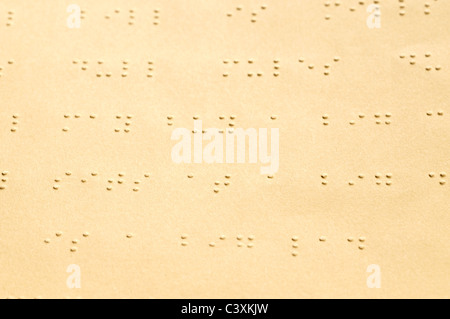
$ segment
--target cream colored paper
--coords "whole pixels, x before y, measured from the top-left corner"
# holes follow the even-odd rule
[[[231,0],[111,1],[1,0],[0,5],[0,126],[2,182],[0,192],[0,298],[435,298],[449,298],[449,270],[450,118],[449,97],[449,1],[379,0],[380,16],[371,20],[370,1],[266,0]],[[194,129],[194,117],[202,120],[204,128],[280,128],[280,166],[274,176],[260,175],[260,164],[175,164],[171,159],[173,129],[180,128]],[[67,23],[73,11],[66,11],[72,3],[82,7],[81,28],[69,28]],[[71,265],[79,266],[81,288],[69,288],[73,272]],[[373,276],[371,265],[379,266],[381,288],[369,288]],[[368,28],[376,18],[381,18],[380,28]]]

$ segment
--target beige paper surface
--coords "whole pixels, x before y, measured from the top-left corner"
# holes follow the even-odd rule
[[[379,1],[381,28],[368,28],[370,1],[180,0],[162,1],[4,0],[0,1],[0,128],[2,181],[0,185],[0,298],[437,298],[450,297],[449,205],[450,191],[449,24],[449,1]],[[203,128],[279,128],[279,169],[272,177],[260,173],[261,164],[177,164],[172,161],[172,132],[177,128],[194,129],[194,117],[203,121]],[[81,6],[81,28],[68,28],[69,8],[72,3]],[[70,265],[79,266],[81,288],[70,288]],[[381,288],[370,288],[371,276],[379,274]],[[372,274],[370,265],[378,266],[379,272]]]

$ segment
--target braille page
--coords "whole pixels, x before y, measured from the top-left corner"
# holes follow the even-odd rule
[[[0,298],[450,298],[449,208],[450,204],[450,57],[450,1],[438,0],[391,0],[369,1],[345,0],[173,0],[169,1],[117,0],[1,0],[0,5],[0,179]]]

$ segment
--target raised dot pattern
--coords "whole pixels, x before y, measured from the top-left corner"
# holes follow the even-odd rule
[[[240,16],[244,16],[249,19],[250,23],[255,23],[257,22],[259,17],[268,9],[267,5],[263,4],[262,6],[256,7],[252,9],[246,8],[243,6],[238,6],[232,10],[227,12],[226,15],[229,18],[235,18]]]
[[[77,113],[73,114],[68,113],[63,115],[64,121],[65,119],[65,124],[62,129],[62,133],[66,133],[70,132],[72,127],[77,127],[78,125],[82,126],[82,124],[96,124],[98,120],[103,120],[105,119],[94,113],[86,114]],[[130,133],[132,126],[133,122],[132,121],[134,117],[132,114],[123,115],[121,114],[117,114],[113,117],[118,125],[115,125],[113,131],[117,133],[123,132],[124,133]],[[111,118],[111,116],[108,117]]]
[[[14,26],[15,13],[14,10],[8,10],[6,13],[6,24],[5,22],[6,27],[10,27]]]
[[[424,65],[423,67],[425,71],[429,72],[432,71],[438,72],[442,70],[442,66],[438,63],[432,63],[431,61],[433,54],[430,52],[426,52],[422,54],[418,55],[414,52],[411,52],[407,53],[403,53],[398,56],[402,60],[408,60],[410,66],[417,66],[419,62]]]
[[[241,61],[240,59],[224,59],[222,62],[225,67],[226,67],[226,71],[222,73],[223,78],[228,78],[233,75],[234,70],[240,74],[240,75],[244,75],[248,78],[261,78],[265,76],[264,69],[268,70],[267,69],[268,63],[264,63],[265,67],[264,67],[254,59],[252,58],[245,60]],[[276,78],[280,76],[281,63],[279,59],[275,59],[270,63],[271,65],[270,72],[272,77]]]
[[[12,66],[13,66],[15,62],[14,59],[9,59],[9,60],[2,64],[0,64],[0,79],[4,77],[4,72]]]
[[[388,186],[392,186],[393,184],[393,174],[389,173],[384,174],[380,173],[375,173],[371,179],[374,185],[380,186],[383,185]],[[362,183],[367,180],[366,176],[364,173],[360,173],[353,179],[347,180],[346,182],[348,186],[354,186]],[[327,173],[324,173],[320,175],[322,185],[325,186],[329,185],[329,177]]]
[[[150,179],[150,174],[146,173],[140,176],[144,179],[138,178],[128,178],[125,173],[121,172],[112,176],[108,178],[100,178],[99,173],[94,171],[89,174],[77,178],[81,184],[81,185],[86,184],[95,183],[93,184],[98,185],[104,182],[106,186],[105,189],[110,192],[114,190],[130,190],[134,192],[139,192],[141,186],[145,183],[142,181]],[[54,179],[53,189],[56,191],[60,190],[62,183],[66,183],[72,181],[74,177],[71,171],[66,171],[64,175],[64,179],[59,177]]]
[[[407,13],[407,9],[406,0],[398,0],[399,10],[398,12],[401,17],[404,17]],[[438,0],[434,0],[432,1],[424,1],[423,4],[423,14],[427,16],[431,14],[431,7],[432,7],[431,3],[434,2],[434,3],[438,2]]]
[[[8,176],[9,172],[7,171],[3,171],[1,174],[1,180],[0,187],[0,191],[2,191],[6,189],[7,189]]]
[[[432,179],[438,179],[439,181],[439,185],[443,186],[447,184],[447,173],[443,171],[439,173],[431,172],[427,175]]]
[[[155,69],[155,65],[153,60],[139,61],[137,65],[133,63],[133,73],[130,73],[131,66],[132,64],[130,60],[126,59],[123,60],[118,63],[107,63],[104,59],[99,59],[95,62],[91,62],[88,60],[73,59],[72,64],[79,67],[81,71],[87,71],[91,68],[95,70],[93,72],[96,78],[100,79],[105,78],[119,78],[124,79],[128,78],[132,74],[139,73],[143,76],[150,79],[154,77]],[[120,69],[117,68],[120,64]]]
[[[68,250],[72,253],[76,253],[78,250],[80,242],[81,242],[79,238],[83,239],[83,241],[87,239],[90,235],[89,232],[85,231],[78,237],[73,238],[67,241],[68,246],[69,246]],[[46,245],[50,245],[56,242],[59,246],[62,242],[64,238],[65,240],[64,232],[62,231],[56,231],[54,234],[55,238],[54,241],[49,237],[44,239],[43,242]]]
[[[343,9],[347,12],[353,13],[358,11],[359,8],[362,8],[359,11],[366,11],[366,6],[371,2],[374,4],[380,4],[379,0],[368,1],[356,0],[351,1],[352,4],[349,6],[345,6],[343,5],[343,1],[339,0],[335,0],[337,1],[325,1],[323,4],[326,9],[327,12],[324,18],[327,22],[328,21],[332,19],[332,13],[340,13]]]
[[[160,9],[154,9],[150,10],[150,9],[141,13],[145,15],[145,20],[139,21],[137,17],[137,9],[133,8],[127,9],[128,10],[123,10],[119,8],[115,8],[111,13],[105,15],[104,18],[108,21],[112,22],[117,20],[123,22],[125,18],[127,25],[131,27],[135,26],[138,21],[142,23],[147,21],[151,21],[153,26],[158,26],[160,23]],[[151,17],[151,19],[148,18]]]

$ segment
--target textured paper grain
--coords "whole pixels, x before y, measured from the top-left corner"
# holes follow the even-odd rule
[[[367,27],[369,1],[265,1],[233,0],[111,1],[1,0],[0,5],[0,123],[2,188],[0,192],[0,298],[405,298],[448,298],[450,289],[449,215],[450,171],[449,45],[449,1],[378,1],[381,9],[381,29]],[[260,174],[260,164],[175,164],[171,158],[171,133],[176,128],[193,129],[195,116],[202,120],[204,127],[280,128],[280,170],[271,178]],[[81,28],[69,28],[67,6],[76,3],[82,8]],[[81,267],[81,289],[68,289],[69,265]],[[368,288],[369,265],[378,265],[381,272],[381,288]]]

